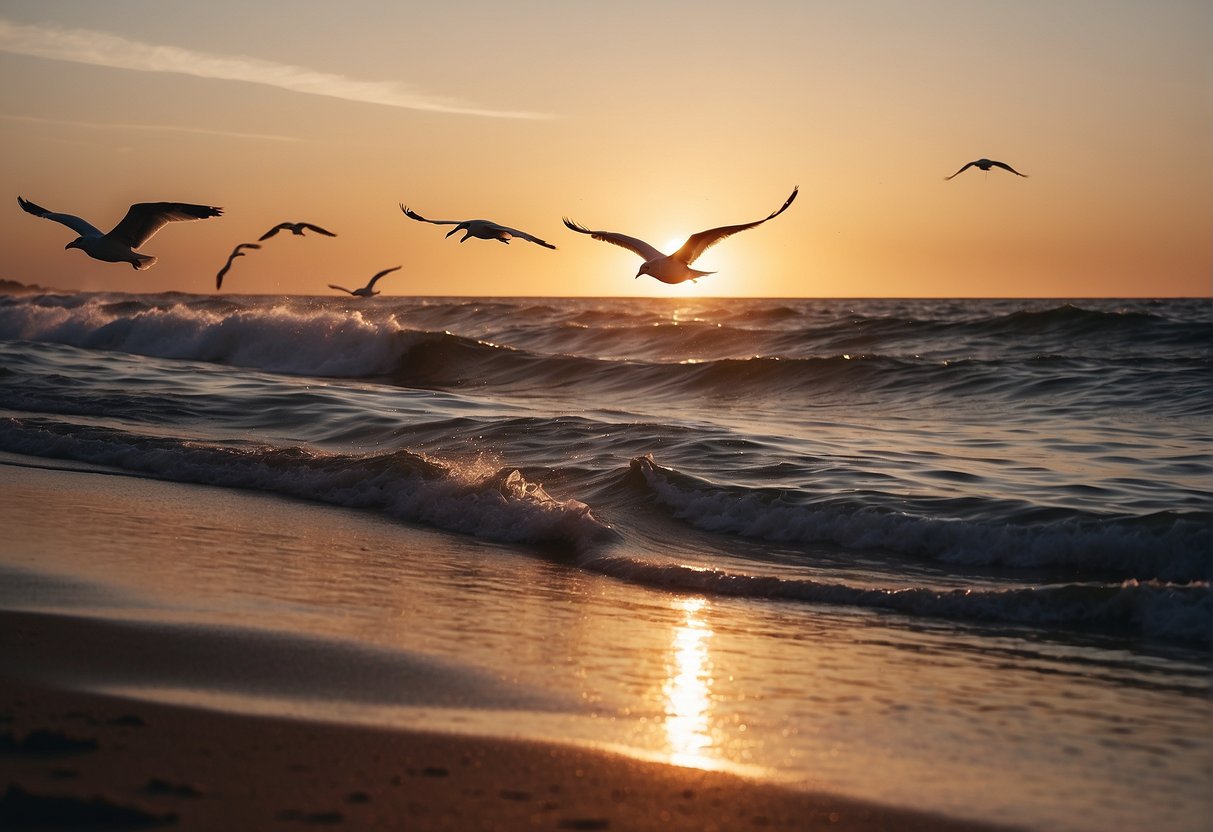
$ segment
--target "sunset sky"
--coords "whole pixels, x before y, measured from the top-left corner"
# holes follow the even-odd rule
[[[209,292],[230,250],[284,220],[308,220],[339,233],[337,238],[279,236],[233,265],[223,292],[329,294],[327,282],[359,285],[384,267],[404,266],[380,284],[386,295],[891,296],[1208,296],[1213,264],[1213,17],[1208,0],[1018,0],[1010,2],[752,0],[748,2],[516,2],[400,3],[83,1],[3,0],[0,4],[0,135],[3,143],[0,277],[68,289]],[[168,226],[141,249],[161,261],[145,273],[64,250],[74,232],[19,210],[17,195],[109,230],[132,202],[168,200],[223,206],[223,218]],[[695,264],[719,272],[691,285],[667,286],[636,275],[638,256],[564,229],[560,218],[645,239],[668,252],[699,229],[761,219],[799,185],[800,196],[785,215],[720,243]],[[436,218],[487,218],[528,231],[560,248],[444,237],[445,229],[404,218],[400,203]],[[973,169],[945,182],[963,163],[982,157],[1007,161],[1030,178]]]

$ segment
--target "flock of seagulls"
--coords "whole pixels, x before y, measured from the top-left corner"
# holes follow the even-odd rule
[[[77,233],[78,237],[66,245],[65,249],[78,248],[94,259],[109,262],[126,262],[138,270],[150,268],[158,258],[137,251],[168,223],[206,219],[222,215],[223,208],[176,202],[133,203],[123,219],[110,231],[104,233],[80,217],[50,211],[18,195],[18,204],[27,213],[63,224]],[[713,245],[736,233],[754,228],[780,215],[789,208],[799,193],[795,187],[782,205],[762,219],[746,223],[716,227],[694,234],[674,253],[665,254],[647,242],[618,232],[592,230],[566,217],[562,221],[568,229],[629,250],[643,259],[635,278],[647,275],[665,284],[678,284],[714,273],[692,268],[692,263]],[[521,239],[552,250],[557,246],[526,232],[488,220],[435,220],[424,217],[402,203],[399,208],[409,219],[430,224],[454,226],[445,236],[463,232],[460,243],[472,238],[498,241],[508,245],[512,239]],[[302,237],[307,231],[332,238],[338,235],[315,224],[300,221],[279,223],[260,236],[257,242],[241,243],[235,246],[216,276],[216,290],[220,289],[224,278],[237,258],[245,256],[247,251],[261,249],[263,243],[283,231]],[[403,268],[396,266],[378,272],[362,288],[352,289],[329,283],[330,288],[364,299],[381,293],[373,287],[382,277]],[[997,166],[1019,177],[1027,177],[1005,162],[982,158],[967,163],[944,180],[949,180],[973,166],[985,172]]]

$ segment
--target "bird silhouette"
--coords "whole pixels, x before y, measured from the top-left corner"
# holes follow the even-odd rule
[[[384,276],[403,267],[397,266],[379,272],[372,277],[365,286],[357,289],[350,289],[334,284],[328,284],[329,288],[336,289],[358,297],[370,297],[380,293],[373,288],[378,280]]]
[[[333,237],[338,235],[318,226],[307,222],[282,222],[270,229],[258,239],[264,241],[274,236],[281,231],[288,230],[293,234],[297,236],[304,236],[304,231],[312,231],[326,236]]]
[[[565,217],[564,225],[574,231],[589,235],[594,239],[616,245],[632,251],[644,260],[635,277],[648,274],[663,283],[676,284],[714,273],[690,268],[691,264],[709,248],[721,240],[736,233],[755,227],[781,214],[792,204],[798,193],[797,186],[782,206],[762,219],[753,222],[710,229],[692,235],[674,254],[666,255],[647,242],[615,232],[593,231]]]
[[[1006,170],[1020,177],[1027,178],[1027,174],[1022,174],[1006,163],[999,161],[982,158],[968,163],[963,166],[952,175],[945,177],[945,181],[955,177],[970,167],[976,167],[983,171],[989,171],[991,167],[998,167]]]
[[[216,276],[216,290],[220,289],[224,277],[231,267],[235,258],[245,256],[244,249],[252,249],[254,250],[262,248],[259,243],[239,243],[233,250],[229,256],[225,264],[219,271]]]
[[[165,225],[171,222],[204,219],[222,215],[222,208],[175,202],[136,203],[130,206],[124,218],[110,231],[105,233],[81,218],[74,215],[52,212],[19,196],[17,200],[23,210],[33,215],[60,223],[74,230],[79,236],[65,246],[65,250],[74,248],[82,250],[91,258],[107,262],[126,262],[139,271],[149,268],[158,260],[153,256],[135,252]]]
[[[488,240],[494,239],[507,244],[514,238],[522,239],[550,249],[557,247],[528,233],[487,220],[480,219],[472,220],[430,220],[401,204],[400,208],[409,218],[422,222],[440,225],[454,225],[455,227],[444,236],[449,237],[459,231],[466,232],[459,242],[463,242],[472,237]]]

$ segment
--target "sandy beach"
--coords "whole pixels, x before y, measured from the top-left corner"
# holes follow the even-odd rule
[[[165,519],[167,505],[224,513],[227,508],[212,489],[15,463],[0,466],[0,518],[9,535],[0,614],[0,824],[6,828],[137,828],[161,825],[187,830],[323,827],[475,830],[972,829],[974,825],[734,775],[642,759],[579,742],[562,743],[496,736],[311,719],[273,713],[275,701],[339,702],[347,715],[389,705],[443,705],[482,716],[499,708],[552,708],[543,698],[500,687],[489,678],[413,658],[394,658],[365,649],[342,652],[337,643],[304,636],[237,637],[232,626],[176,623],[165,611],[132,612],[133,605],[112,590],[88,590],[67,580],[52,551],[84,551],[104,560],[107,540],[152,560],[165,555],[169,526],[188,539],[189,510]],[[229,691],[269,703],[259,715],[210,707],[150,701],[191,692]],[[274,498],[266,524],[296,521],[304,533],[306,504]],[[132,534],[131,523],[145,527],[143,536]]]
[[[355,727],[209,712],[18,683],[8,678],[0,688],[0,780],[7,788],[0,802],[0,824],[8,828],[133,828],[162,825],[184,830],[299,828],[311,826],[424,830],[733,830],[737,829],[940,830],[975,828],[970,824],[775,787],[724,774],[658,764],[570,746]],[[27,620],[16,626],[6,617],[3,640],[36,638],[40,627]]]

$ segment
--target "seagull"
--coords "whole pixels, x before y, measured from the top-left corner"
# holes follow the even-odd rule
[[[644,241],[615,232],[592,231],[566,217],[563,224],[570,229],[588,235],[594,239],[623,247],[642,257],[644,261],[635,277],[647,274],[664,283],[676,284],[714,273],[690,268],[691,264],[709,248],[721,240],[738,232],[755,227],[779,215],[791,205],[798,193],[797,186],[782,206],[761,220],[744,224],[720,227],[703,231],[693,235],[673,254],[667,255]]]
[[[72,229],[80,236],[66,245],[65,249],[78,248],[92,258],[108,262],[128,262],[137,270],[149,269],[156,261],[157,257],[136,253],[134,249],[140,248],[160,229],[169,222],[203,219],[222,215],[222,208],[174,202],[139,203],[131,205],[122,221],[106,234],[83,219],[72,215],[52,212],[18,196],[17,201],[23,210],[33,215],[58,222]]]
[[[402,268],[402,266],[396,266],[379,272],[373,276],[365,286],[354,290],[332,284],[328,284],[330,288],[343,291],[358,297],[369,297],[379,294],[373,287],[379,279],[388,274]]]
[[[264,241],[276,235],[279,231],[288,230],[297,236],[303,236],[306,229],[327,236],[333,237],[337,236],[336,234],[313,224],[305,222],[282,222],[272,228],[260,237],[258,241]]]
[[[233,250],[229,256],[226,263],[216,275],[216,290],[220,289],[223,279],[225,275],[231,267],[235,258],[245,256],[243,249],[261,249],[260,243],[239,243]]]
[[[525,232],[482,219],[458,221],[454,220],[432,220],[424,217],[401,204],[400,209],[411,219],[434,224],[455,226],[446,236],[447,238],[461,230],[465,232],[459,242],[463,242],[472,237],[488,240],[495,239],[507,245],[513,237],[526,240],[549,249],[556,249],[556,246]]]
[[[945,181],[949,180],[970,167],[976,167],[983,171],[989,171],[991,167],[998,167],[1006,170],[1020,177],[1027,178],[1027,175],[1018,172],[1012,167],[1004,162],[982,158],[966,164],[950,176],[945,177]]]

